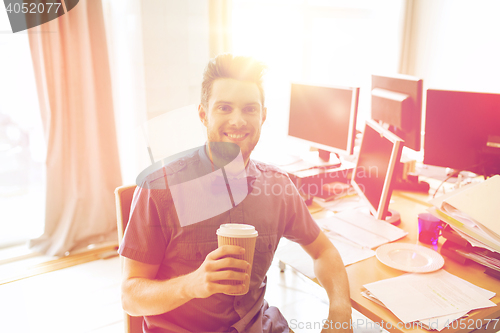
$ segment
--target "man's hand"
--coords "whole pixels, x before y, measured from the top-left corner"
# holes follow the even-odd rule
[[[200,267],[193,272],[185,276],[192,287],[189,294],[190,298],[206,298],[216,293],[235,294],[243,292],[249,283],[249,275],[245,272],[250,268],[250,264],[245,260],[233,258],[244,254],[245,249],[235,245],[224,245],[209,253]],[[229,280],[238,281],[242,284],[233,285],[229,285],[218,283],[222,280]]]
[[[351,310],[350,303],[347,307],[343,308],[330,309],[327,323],[325,324],[321,333],[330,333],[334,332],[338,333],[342,332],[343,333],[352,333],[353,331],[351,321]]]
[[[249,283],[249,277],[244,271],[250,266],[248,262],[231,257],[242,256],[244,249],[234,245],[222,246],[208,254],[201,266],[191,273],[166,280],[157,280],[156,277],[160,264],[152,265],[124,258],[123,272],[124,278],[122,285],[122,302],[124,310],[132,316],[148,316],[161,314],[172,310],[184,304],[194,298],[206,298],[216,293],[241,293]],[[220,280],[231,280],[240,281],[244,285],[224,285],[219,283]]]

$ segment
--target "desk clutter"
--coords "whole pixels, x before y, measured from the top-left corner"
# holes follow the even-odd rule
[[[277,164],[288,174],[309,207],[309,212],[321,214],[317,223],[337,248],[346,266],[355,263],[347,270],[356,289],[364,287],[363,296],[357,291],[350,298],[379,321],[394,319],[378,312],[378,306],[366,301],[362,296],[388,308],[405,324],[417,323],[416,328],[440,330],[451,324],[451,331],[465,331],[461,325],[457,330],[457,320],[472,310],[496,306],[498,299],[489,300],[500,290],[491,278],[483,278],[476,265],[454,271],[455,263],[445,266],[443,255],[462,264],[473,261],[485,267],[485,273],[500,277],[500,176],[494,176],[481,183],[461,188],[432,201],[427,214],[422,206],[408,213],[407,206],[423,200],[413,195],[405,195],[411,203],[403,205],[397,202],[389,208],[393,191],[418,192],[426,197],[432,184],[421,180],[411,153],[422,151],[424,167],[448,168],[455,169],[442,179],[430,177],[429,181],[437,182],[435,192],[448,190],[447,182],[457,176],[457,185],[461,183],[462,170],[486,177],[500,173],[500,127],[493,125],[500,123],[500,113],[495,112],[500,104],[500,94],[492,94],[423,89],[423,81],[417,77],[372,75],[371,100],[371,118],[366,121],[361,136],[356,133],[356,122],[360,88],[315,86],[292,83],[288,127],[288,138],[317,150],[318,163],[307,159],[287,159],[287,163]],[[313,262],[300,246],[293,243],[285,243],[276,250],[278,258],[310,277],[314,277]],[[498,318],[499,310],[470,314],[476,323],[485,324],[491,314]],[[471,268],[471,281],[496,292],[480,288],[460,278]],[[415,235],[418,214],[419,244],[408,244]],[[379,273],[397,277],[376,282]],[[425,104],[425,130],[421,129],[424,99]],[[415,218],[415,229],[410,229],[411,215]],[[438,243],[440,235],[447,239],[443,246]],[[444,126],[450,119],[455,119],[453,126]],[[400,222],[410,233],[396,227]],[[340,166],[337,159],[329,160],[333,153],[340,159]],[[406,326],[393,331],[408,331]],[[383,265],[373,261],[374,254]],[[460,276],[449,274],[443,267]],[[425,149],[420,147],[423,137]],[[410,273],[401,276],[401,271]]]
[[[484,273],[492,276],[500,280],[500,253],[486,249],[486,248],[472,246],[467,240],[463,238],[448,225],[443,231],[442,235],[446,240],[441,249],[441,253],[454,260],[462,264],[467,264],[469,261],[473,261],[483,266],[485,269]]]
[[[387,308],[392,312],[405,324],[405,328],[418,327],[440,331],[449,326],[453,327],[455,321],[465,316],[472,310],[497,306],[490,299],[495,296],[495,293],[476,286],[444,270],[440,270],[432,273],[422,274],[412,273],[393,278],[387,279],[364,285],[366,290],[362,291],[363,296]]]
[[[379,246],[402,238],[406,236],[407,232],[386,222],[378,220],[362,211],[349,206],[348,208],[328,218],[316,219],[317,223],[337,249],[345,266],[352,264],[371,257],[375,255],[373,249]],[[278,247],[276,255],[281,261],[291,266],[310,278],[315,278],[312,259],[306,253],[298,244],[291,242],[286,242]]]
[[[436,251],[413,244],[391,243],[378,247],[376,254],[379,261],[393,268],[412,273],[363,285],[362,295],[376,303],[389,309],[406,327],[417,327],[440,331],[448,327],[457,328],[470,311],[497,306],[491,300],[496,294],[468,282],[441,269],[444,263],[443,259]],[[433,206],[427,209],[431,214],[446,224],[441,234],[446,240],[439,251],[448,257],[462,264],[473,261],[485,267],[485,273],[500,279],[500,201],[500,176],[493,176],[482,182],[468,185],[430,201]],[[425,248],[418,256],[405,254],[404,249],[417,254],[416,247]],[[419,261],[428,265],[421,265],[423,270],[413,269]],[[423,218],[424,213],[418,216]]]
[[[482,183],[471,184],[430,201],[434,206],[429,208],[430,213],[447,223],[442,235],[446,240],[441,249],[442,253],[463,264],[470,260],[476,262],[485,267],[485,273],[500,279],[500,176],[489,177]]]
[[[467,324],[476,317],[467,318],[470,312],[477,309],[483,309],[496,306],[491,300],[497,293],[477,286],[442,269],[445,261],[441,254],[463,263],[466,259],[476,261],[493,271],[498,270],[500,261],[500,253],[486,247],[477,246],[477,241],[472,245],[448,223],[441,235],[447,239],[439,252],[431,248],[411,243],[397,242],[404,239],[407,232],[393,225],[370,216],[366,208],[366,203],[357,196],[348,196],[328,202],[321,208],[332,211],[335,215],[325,218],[316,219],[318,224],[337,248],[346,266],[362,261],[376,255],[378,260],[389,267],[409,273],[396,277],[362,285],[361,295],[375,303],[388,309],[407,327],[419,328],[440,331],[448,327],[455,328],[466,320]],[[276,254],[278,258],[309,277],[314,278],[313,262],[300,246],[291,241],[280,245]],[[492,179],[485,184],[490,184],[498,180]],[[499,198],[495,191],[491,197]],[[487,234],[495,238],[490,229]],[[486,320],[478,320],[482,324],[487,324]],[[456,202],[456,198],[447,202]],[[482,222],[481,227],[486,228]]]
[[[357,206],[350,205],[341,212],[336,213],[335,215],[327,218],[315,219],[318,225],[338,250],[344,264],[346,266],[374,256],[376,252],[372,250],[381,245],[398,240],[406,236],[407,232],[397,227],[383,221],[378,220],[372,216],[359,209],[359,201]],[[276,254],[279,259],[310,278],[315,278],[312,260],[298,244],[291,242],[286,242],[279,246]]]

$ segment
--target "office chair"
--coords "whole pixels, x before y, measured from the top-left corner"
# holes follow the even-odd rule
[[[127,185],[125,186],[121,186],[115,189],[115,196],[116,202],[117,216],[118,238],[119,244],[121,244],[123,237],[129,218],[131,204],[136,185]],[[124,311],[125,333],[143,333],[142,327],[143,317],[137,317],[131,316]]]

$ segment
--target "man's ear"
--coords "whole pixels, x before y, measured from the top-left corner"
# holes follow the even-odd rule
[[[206,127],[207,125],[207,113],[204,108],[202,104],[199,104],[198,111],[200,120]]]
[[[262,120],[262,124],[264,123],[267,117],[267,107],[263,107]]]

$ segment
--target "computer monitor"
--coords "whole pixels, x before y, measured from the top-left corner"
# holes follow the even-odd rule
[[[320,157],[327,161],[331,152],[343,155],[349,155],[353,154],[359,94],[359,88],[345,87],[321,86],[292,83],[291,87],[290,108],[288,130],[289,137],[299,139],[320,150]]]
[[[421,147],[422,98],[423,92],[423,81],[415,77],[406,75],[388,76],[372,75],[372,89],[371,93],[372,97],[371,104],[372,119],[380,122],[392,132],[404,140],[404,145],[412,150],[419,151]]]
[[[398,214],[390,212],[388,208],[393,189],[394,171],[396,162],[400,160],[403,144],[401,139],[372,120],[368,120],[365,125],[358,158],[352,177],[351,183],[361,198],[368,203],[369,208],[374,217],[380,220],[384,220],[396,224],[399,220]]]
[[[451,168],[459,171],[464,170],[487,176],[500,174],[500,94],[438,90],[428,89],[427,94],[425,127],[424,146],[424,164]]]

